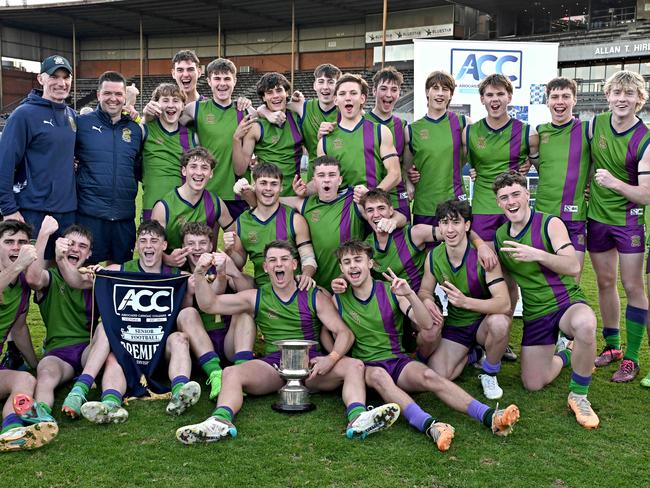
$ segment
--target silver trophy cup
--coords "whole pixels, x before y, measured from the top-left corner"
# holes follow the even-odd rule
[[[278,401],[272,405],[273,409],[280,412],[291,413],[298,413],[310,411],[314,409],[315,405],[309,401],[309,393],[302,381],[310,375],[309,358],[308,350],[318,342],[307,340],[283,340],[272,342],[279,348],[281,353],[280,366],[275,366],[279,373],[287,382],[278,392]]]

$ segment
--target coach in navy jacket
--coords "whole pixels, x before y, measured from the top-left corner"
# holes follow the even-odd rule
[[[107,261],[122,263],[132,259],[135,239],[135,203],[138,187],[136,175],[140,161],[143,138],[141,127],[122,111],[125,103],[126,82],[120,73],[106,72],[99,79],[98,97],[99,105],[94,112],[78,117],[76,155],[78,160],[77,181],[78,206],[77,219],[79,223],[90,228],[93,234],[92,262]]]

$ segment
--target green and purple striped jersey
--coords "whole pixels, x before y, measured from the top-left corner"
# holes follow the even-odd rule
[[[616,133],[611,124],[611,112],[605,112],[597,115],[593,120],[593,133],[591,150],[594,169],[606,169],[616,178],[630,185],[638,185],[638,165],[650,141],[650,135],[648,129],[640,118],[636,124],[625,132]],[[611,189],[596,184],[591,185],[588,217],[599,222],[615,226],[640,225],[644,223],[644,207],[628,200],[622,195]]]
[[[31,291],[22,272],[21,272],[15,282],[7,285],[2,292],[2,299],[0,302],[0,351],[12,328],[16,321],[22,314],[27,312],[29,305],[29,300]]]
[[[468,297],[479,299],[486,299],[491,297],[486,284],[485,271],[481,265],[476,249],[468,241],[466,250],[461,263],[458,267],[454,267],[450,261],[446,251],[446,244],[442,243],[430,252],[428,262],[429,269],[438,284],[443,284],[446,280],[452,284]],[[447,309],[448,314],[445,320],[445,325],[452,326],[467,326],[482,318],[484,314],[458,307],[448,302]]]
[[[470,164],[477,172],[472,201],[472,213],[484,215],[502,214],[502,212],[497,203],[492,187],[495,178],[502,173],[512,170],[518,170],[519,166],[527,159],[529,151],[529,125],[518,120],[511,118],[507,124],[497,130],[490,128],[485,118],[467,127],[467,139],[468,157]]]
[[[165,210],[165,224],[168,244],[167,249],[168,253],[182,246],[181,229],[188,222],[200,222],[205,223],[216,232],[218,232],[218,223],[221,213],[221,199],[204,189],[202,196],[197,203],[194,205],[182,198],[177,188],[167,194],[161,201]]]
[[[413,157],[412,163],[421,175],[419,182],[415,186],[415,192],[412,211],[415,215],[430,216],[435,216],[436,209],[439,204],[450,199],[467,200],[463,182],[462,169],[465,163],[462,150],[462,132],[466,124],[465,116],[452,112],[448,112],[437,120],[426,116],[412,123],[409,127],[409,147]]]
[[[425,246],[421,250],[413,243],[411,233],[412,226],[408,225],[403,228],[395,229],[389,237],[385,248],[381,249],[375,234],[371,234],[365,241],[374,248],[374,265],[372,271],[374,277],[378,279],[383,279],[382,273],[387,272],[389,267],[399,277],[407,280],[413,290],[417,292],[419,290],[424,272],[424,267],[427,255]]]
[[[140,265],[139,259],[134,259],[123,263],[120,267],[120,271],[142,273],[148,273]],[[174,267],[170,267],[161,263],[161,270],[160,274],[173,276],[181,274],[181,272],[178,268]]]
[[[89,342],[93,301],[93,294],[91,289],[81,290],[70,287],[65,281],[60,272],[55,266],[48,270],[50,280],[48,287],[36,293],[35,303],[39,306],[40,311],[46,330],[46,336],[44,342],[44,348],[46,352],[57,348]]]
[[[218,104],[211,98],[197,102],[194,122],[201,146],[209,150],[216,160],[216,167],[206,189],[228,201],[240,199],[234,195],[233,187],[236,180],[232,158],[233,135],[244,116],[242,112],[237,110],[234,103],[224,107]],[[249,179],[250,173],[243,175]]]
[[[345,323],[354,333],[355,341],[350,352],[351,357],[367,362],[385,360],[406,356],[401,344],[403,331],[403,315],[399,307],[397,299],[390,290],[390,285],[386,282],[375,280],[373,284],[373,290],[371,295],[367,300],[361,301],[354,295],[352,287],[348,287],[345,293],[339,295],[335,295],[340,315]]]
[[[586,221],[587,209],[584,195],[589,176],[590,158],[590,151],[588,133],[588,123],[574,119],[566,124],[558,126],[551,123],[541,124],[537,129],[539,136],[539,181],[535,197],[535,209],[542,212],[558,216],[565,221]]]
[[[521,289],[523,304],[523,317],[525,321],[530,321],[559,310],[562,307],[586,300],[582,290],[572,277],[558,274],[546,267],[536,262],[524,262],[515,260],[508,252],[498,252],[500,248],[505,247],[503,243],[507,240],[513,241],[555,254],[548,235],[548,226],[551,219],[556,217],[539,212],[533,211],[529,220],[524,229],[515,237],[510,235],[510,221],[503,225],[497,230],[495,238],[495,245],[498,255],[503,266],[515,280]]]
[[[182,184],[180,160],[183,153],[196,146],[194,139],[194,133],[192,129],[181,126],[174,132],[168,132],[161,124],[157,118],[145,125],[145,137],[142,154],[143,160],[142,172],[143,200],[142,206],[146,210],[151,210],[156,202],[170,191]]]
[[[319,129],[322,122],[337,122],[338,116],[338,111],[335,105],[328,111],[323,111],[320,106],[317,98],[306,100],[303,105],[303,115],[300,124],[304,140],[304,144],[308,151],[309,157],[309,163],[307,175],[307,181],[311,180],[313,176],[313,161],[317,158],[318,136]]]
[[[287,110],[286,115],[286,121],[280,126],[271,123],[265,119],[257,120],[261,130],[260,138],[255,147],[255,153],[258,159],[265,162],[275,164],[281,171],[283,175],[281,196],[291,196],[295,195],[292,188],[292,183],[295,175],[300,174],[300,165],[303,152],[302,149],[303,137],[299,127],[298,116]]]
[[[265,221],[259,220],[250,209],[242,213],[237,220],[237,232],[243,247],[254,266],[254,279],[257,287],[271,282],[263,268],[264,256],[264,248],[266,244],[276,240],[289,240],[294,246],[296,237],[293,222],[294,210],[280,204],[274,214]]]
[[[348,188],[339,193],[336,199],[330,202],[322,202],[317,195],[311,196],[304,200],[301,212],[308,224],[318,266],[314,279],[318,285],[330,290],[331,281],[341,274],[335,253],[340,245],[350,239],[363,239],[365,235],[365,222],[353,200],[353,188]]]
[[[316,288],[309,290],[296,290],[289,300],[285,302],[278,297],[271,284],[267,284],[260,287],[257,291],[255,310],[255,322],[264,338],[264,351],[266,355],[280,350],[272,342],[282,340],[310,340],[319,342],[321,326],[317,316],[316,295],[320,290]]]

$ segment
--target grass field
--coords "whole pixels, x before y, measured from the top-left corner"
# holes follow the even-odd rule
[[[400,419],[390,430],[361,441],[351,441],[344,437],[344,408],[337,393],[313,395],[317,410],[298,416],[287,416],[270,410],[275,397],[248,398],[236,421],[240,435],[234,440],[208,445],[185,447],[173,438],[176,427],[203,420],[213,408],[206,396],[182,418],[170,418],[164,414],[164,402],[134,401],[128,406],[130,421],[120,425],[96,426],[84,421],[71,421],[57,413],[68,387],[60,389],[54,411],[61,428],[57,440],[41,450],[0,455],[1,486],[132,486],[156,484],[168,486],[386,486],[511,487],[648,486],[650,475],[643,466],[650,444],[647,433],[649,391],[642,390],[637,382],[619,386],[608,381],[614,366],[596,372],[589,397],[601,419],[601,428],[593,432],[579,428],[565,406],[569,373],[566,369],[554,384],[537,393],[524,392],[519,379],[519,363],[505,364],[499,380],[505,392],[501,405],[516,402],[523,415],[512,436],[500,439],[468,417],[451,411],[429,393],[415,396],[425,410],[456,427],[456,437],[449,453],[439,453],[431,441]],[[474,368],[468,368],[458,382],[479,399],[483,396]],[[29,321],[35,345],[40,344],[44,333],[37,307],[31,307]],[[592,305],[597,303],[594,275],[588,262],[582,283]],[[641,355],[642,375],[650,365],[648,347],[644,344]],[[514,322],[512,344],[519,344],[521,322]],[[379,404],[379,398],[370,396],[368,404]],[[91,399],[100,394],[93,389]]]

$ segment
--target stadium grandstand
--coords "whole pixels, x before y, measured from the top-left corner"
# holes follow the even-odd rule
[[[468,2],[452,2],[445,0],[413,0],[407,3],[384,2],[387,14],[385,26],[382,1],[356,0],[348,2],[288,1],[251,0],[246,2],[227,0],[213,3],[182,0],[170,1],[162,0],[37,2],[0,0],[0,55],[2,59],[0,82],[0,113],[5,118],[36,83],[35,74],[26,69],[24,61],[38,61],[55,52],[67,56],[74,65],[76,79],[69,103],[76,108],[95,104],[95,79],[106,69],[116,69],[141,88],[144,104],[158,83],[169,79],[170,59],[175,51],[185,48],[195,49],[204,65],[219,55],[232,59],[239,68],[236,95],[247,96],[257,103],[254,86],[261,73],[273,70],[285,73],[306,96],[312,96],[312,69],[321,62],[332,62],[344,70],[360,74],[369,81],[382,62],[397,66],[405,74],[405,85],[396,111],[409,119],[413,109],[413,38],[422,38],[559,42],[559,73],[575,79],[579,87],[579,103],[576,111],[584,117],[607,109],[601,89],[606,76],[624,67],[639,72],[650,80],[650,13],[642,0],[600,1],[596,0],[523,2],[484,0]],[[208,84],[202,78],[198,91],[209,96]],[[371,96],[366,105],[371,107],[374,101]]]

